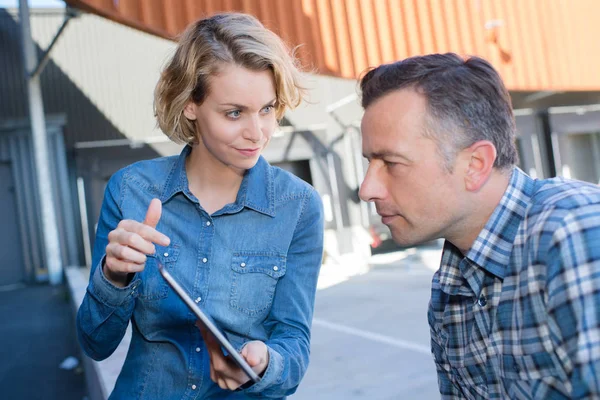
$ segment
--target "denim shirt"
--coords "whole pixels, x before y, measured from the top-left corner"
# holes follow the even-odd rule
[[[139,162],[117,172],[108,182],[97,230],[90,281],[77,317],[78,338],[86,354],[97,361],[111,355],[122,339],[130,320],[132,324],[132,338],[127,356],[111,397],[122,399],[213,399],[282,398],[295,392],[308,366],[310,345],[310,331],[317,280],[323,252],[323,212],[320,197],[312,187],[292,174],[270,165],[261,157],[253,168],[246,172],[235,201],[209,216],[189,189],[184,160],[192,149],[186,146],[180,155]],[[224,391],[210,380],[209,356],[199,331],[195,325],[196,318],[159,274],[156,261],[161,262],[197,303],[215,322],[239,351],[250,340],[262,340],[268,347],[269,363],[261,381],[241,391]],[[102,266],[109,234],[123,218],[143,221],[151,198],[159,198],[164,206],[157,230],[171,238],[171,244],[165,248],[156,244],[156,254],[148,256],[144,271],[134,275],[127,287],[118,289],[103,276]]]

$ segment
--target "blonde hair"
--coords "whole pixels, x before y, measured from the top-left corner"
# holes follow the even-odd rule
[[[254,71],[272,70],[274,76],[276,92],[275,110],[278,121],[282,118],[287,107],[294,108],[300,104],[305,96],[306,90],[300,85],[301,77],[296,58],[279,36],[266,28],[253,16],[239,13],[221,13],[208,18],[199,20],[187,27],[180,39],[174,55],[162,72],[154,93],[154,111],[160,128],[173,142],[191,144],[197,140],[196,128],[193,121],[188,120],[183,114],[185,106],[191,101],[200,105],[209,93],[209,78],[218,72],[224,64],[235,64]]]

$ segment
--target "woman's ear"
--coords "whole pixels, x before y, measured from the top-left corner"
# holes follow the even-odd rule
[[[197,118],[196,111],[198,106],[192,101],[189,101],[184,108],[183,113],[185,117],[189,120],[196,120]]]
[[[485,183],[488,179],[492,172],[497,153],[494,144],[489,141],[478,141],[466,149],[470,157],[468,167],[465,176],[465,187],[468,191],[475,192],[479,190]]]

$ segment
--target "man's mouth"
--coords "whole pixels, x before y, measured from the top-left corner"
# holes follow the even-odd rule
[[[387,225],[392,222],[392,220],[398,215],[392,214],[379,214],[381,217],[382,223],[386,225]]]

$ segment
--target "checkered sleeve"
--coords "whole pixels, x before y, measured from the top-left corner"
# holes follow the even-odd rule
[[[430,328],[431,345],[431,349],[437,371],[438,383],[441,398],[447,400],[462,399],[461,392],[455,385],[451,378],[450,365],[442,344],[443,341],[439,333],[438,321],[442,312],[436,305],[443,303],[436,296],[436,290],[432,294],[432,302],[430,302],[428,313],[428,320]],[[439,285],[437,274],[433,278],[433,285],[434,287]]]
[[[436,337],[433,331],[431,333],[431,341],[432,351],[437,372],[438,384],[442,400],[443,399],[448,400],[461,399],[463,398],[460,391],[455,387],[450,377],[450,366],[445,356],[444,356],[442,347],[439,345]]]
[[[547,255],[548,265],[548,310],[553,329],[552,333],[559,357],[564,358],[563,364],[570,381],[571,399],[600,398],[600,203],[577,207],[554,215],[555,227],[545,234],[552,237]]]

